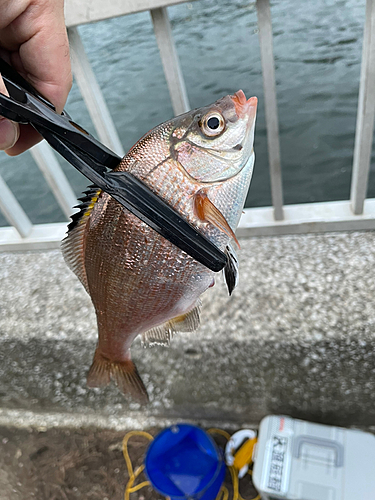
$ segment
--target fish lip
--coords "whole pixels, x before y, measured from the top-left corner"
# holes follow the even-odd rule
[[[249,139],[252,134],[252,145],[254,139],[255,125],[257,110],[258,99],[255,96],[250,98],[247,100],[245,95],[243,91],[239,89],[235,94],[230,96],[235,107],[235,111],[239,120],[246,120],[246,132],[243,138],[241,145],[244,145]],[[248,158],[252,155],[253,147],[248,153]]]
[[[235,94],[230,96],[234,104],[236,113],[239,119],[245,118],[247,114],[249,117],[249,124],[253,125],[254,119],[255,121],[258,100],[256,96],[249,98],[247,101],[245,94],[242,90],[238,90]]]

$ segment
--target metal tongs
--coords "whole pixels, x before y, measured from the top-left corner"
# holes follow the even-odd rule
[[[41,95],[20,75],[0,57],[0,72],[10,97],[0,93],[0,115],[15,122],[32,125],[52,147],[79,171],[98,187],[110,195],[128,210],[164,237],[198,261],[216,273],[225,267],[227,260],[226,255],[184,219],[141,181],[127,172],[111,172],[106,169],[113,169],[120,163],[121,158],[93,137],[81,127],[74,123],[67,112],[63,111],[61,115],[57,113],[53,104]]]

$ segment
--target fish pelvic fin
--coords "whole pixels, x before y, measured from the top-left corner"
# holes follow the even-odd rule
[[[79,211],[72,215],[70,224],[68,226],[68,232],[61,244],[61,249],[66,263],[71,270],[76,274],[88,293],[89,292],[84,260],[85,248],[84,242],[86,223],[101,193],[101,190],[95,186],[90,186],[88,190],[84,192],[84,196],[79,199],[82,203],[74,207],[79,209]]]
[[[87,386],[91,388],[102,388],[107,386],[112,379],[123,394],[131,396],[136,401],[143,404],[147,403],[149,399],[147,391],[135,365],[130,359],[125,361],[118,362],[110,360],[101,354],[97,347],[94,358],[87,377]]]
[[[233,239],[240,249],[240,245],[232,229],[223,215],[220,211],[209,199],[207,194],[203,191],[199,191],[199,192],[195,194],[194,201],[194,213],[200,220],[204,222],[208,222],[212,224]]]
[[[201,300],[198,299],[195,306],[189,311],[172,319],[161,325],[155,327],[147,331],[142,334],[142,344],[146,347],[150,347],[157,345],[169,346],[172,338],[178,332],[190,332],[196,330],[200,324],[200,318]]]
[[[200,312],[202,304],[201,300],[199,298],[195,306],[195,307],[188,312],[182,315],[176,317],[170,320],[177,332],[190,332],[194,331],[199,328],[200,322]]]
[[[239,264],[237,256],[235,251],[230,244],[226,246],[225,252],[227,256],[227,262],[223,270],[225,280],[228,290],[229,295],[231,295],[233,291],[238,284],[239,274]]]

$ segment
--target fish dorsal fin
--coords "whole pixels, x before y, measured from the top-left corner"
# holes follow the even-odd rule
[[[199,327],[200,321],[200,316],[201,302],[199,298],[195,306],[195,307],[186,313],[173,318],[167,322],[151,329],[142,334],[142,344],[146,347],[150,347],[157,345],[169,346],[172,338],[178,332],[190,332],[195,330]]]
[[[209,222],[222,231],[234,240],[240,249],[240,245],[232,229],[223,215],[220,211],[209,199],[207,194],[203,191],[199,191],[199,192],[195,194],[194,201],[194,213],[200,220],[205,222]]]
[[[78,199],[82,202],[74,208],[78,208],[79,210],[71,216],[71,221],[68,227],[68,232],[61,244],[61,249],[65,260],[68,266],[77,276],[87,291],[89,292],[84,262],[84,236],[87,219],[91,213],[94,206],[100,195],[101,190],[95,186],[90,186],[88,190],[84,192],[84,196]]]
[[[238,283],[239,269],[239,265],[237,256],[235,251],[230,243],[226,248],[225,252],[227,256],[227,261],[225,266],[223,270],[224,277],[228,290],[230,296]]]

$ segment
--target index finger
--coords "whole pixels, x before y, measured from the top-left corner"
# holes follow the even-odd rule
[[[13,147],[17,141],[19,137],[20,132],[18,124],[15,123],[1,116],[0,117],[0,150],[6,150]],[[9,95],[7,91],[3,81],[0,74],[0,92],[6,95]]]

